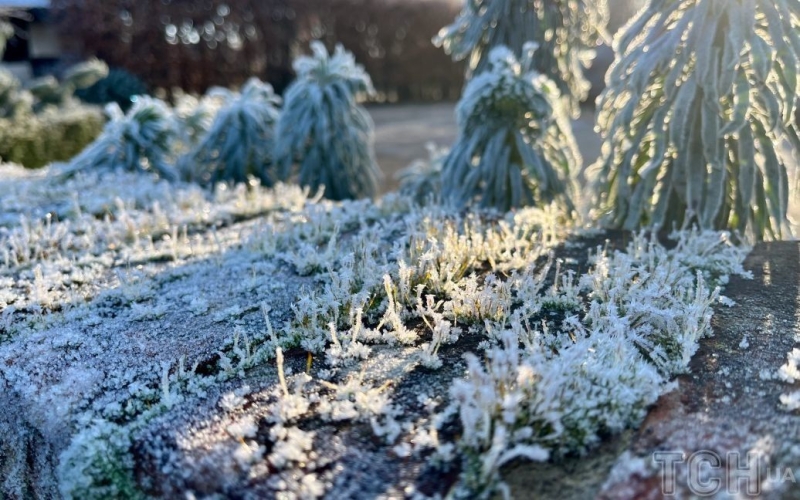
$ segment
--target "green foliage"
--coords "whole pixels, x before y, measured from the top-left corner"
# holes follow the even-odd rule
[[[590,85],[581,74],[594,56],[593,50],[600,41],[606,39],[605,28],[608,18],[607,1],[527,0],[465,0],[463,9],[453,24],[442,29],[434,41],[456,60],[468,59],[468,76],[482,72],[490,67],[489,54],[494,47],[507,46],[518,58],[523,56],[523,46],[530,41],[538,44],[539,48],[533,56],[533,68],[555,82],[562,93],[572,99],[573,113],[577,114],[579,101],[585,99]]]
[[[800,52],[800,8],[796,2],[785,0],[652,0],[615,40],[618,58],[608,75],[608,87],[601,99],[602,110],[598,121],[607,141],[598,169],[598,194],[609,223],[627,229],[651,225],[659,227],[685,223],[685,217],[705,228],[735,228],[754,238],[780,237],[785,232],[789,187],[786,167],[790,159],[780,146],[787,141],[800,151],[800,141],[793,117],[797,99]]]
[[[470,81],[457,108],[457,117],[460,130],[459,138],[444,162],[442,173],[442,199],[460,207],[479,199],[480,206],[506,211],[512,208],[557,200],[568,210],[572,210],[570,168],[581,164],[580,155],[572,137],[566,111],[561,107],[558,90],[553,82],[533,69],[533,45],[528,45],[520,63],[506,47],[496,47],[490,54],[490,67]]]
[[[60,494],[67,499],[142,499],[146,498],[136,483],[133,460],[130,450],[131,444],[130,429],[97,418],[75,436],[69,446],[61,455],[58,468]]]
[[[221,181],[247,182],[250,176],[260,179],[262,184],[268,186],[272,186],[274,174],[269,168],[272,163],[274,136],[274,128],[280,114],[279,110],[280,98],[275,95],[271,86],[253,78],[243,86],[240,95],[221,89],[216,91],[223,103],[211,126],[194,149],[182,158],[183,169],[191,179],[202,184],[214,184]]]
[[[374,156],[374,126],[368,114],[357,102],[357,94],[374,92],[369,75],[356,63],[352,54],[337,46],[334,54],[329,55],[323,44],[317,41],[311,44],[313,57],[302,56],[293,63],[297,78],[285,93],[285,106],[277,126],[275,159],[283,178],[290,177],[294,163],[299,163],[299,183],[317,190],[322,185],[326,197],[335,200],[373,196],[377,189],[377,181],[380,174]]]
[[[153,172],[166,179],[173,180],[177,178],[177,174],[170,162],[170,156],[177,132],[171,109],[162,100],[140,95],[131,109],[125,114],[113,103],[106,108],[112,118],[106,125],[100,137],[77,156],[62,173],[68,175],[83,169],[105,169],[110,170],[121,169],[131,171]]]
[[[105,120],[99,108],[80,106],[58,109],[51,109],[38,114],[26,114],[13,120],[0,118],[0,159],[5,162],[17,163],[28,168],[38,168],[55,161],[67,161],[82,150],[98,136],[102,130]]]
[[[104,120],[101,110],[93,107],[78,105],[71,97],[73,90],[94,75],[102,73],[102,63],[92,62],[72,68],[62,84],[50,76],[34,82],[29,89],[23,89],[19,81],[9,72],[0,70],[0,157],[1,161],[17,163],[29,168],[39,168],[52,162],[69,160],[95,139],[103,128]]]
[[[72,102],[74,93],[79,89],[83,89],[92,85],[108,74],[108,66],[97,58],[71,66],[66,71],[60,82],[52,76],[43,77],[33,81],[29,86],[29,90],[36,100],[36,110],[49,105],[62,106]]]
[[[143,81],[131,73],[121,68],[113,68],[108,71],[107,76],[99,80],[92,85],[80,90],[76,91],[75,95],[85,102],[93,104],[107,104],[113,102],[120,106],[123,111],[127,112],[133,104],[133,97],[147,94],[147,87]]]

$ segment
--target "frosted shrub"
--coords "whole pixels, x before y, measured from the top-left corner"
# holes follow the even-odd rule
[[[677,246],[669,251],[642,233],[635,235],[625,252],[598,252],[592,268],[578,279],[578,286],[567,277],[559,288],[540,295],[541,282],[548,270],[524,283],[522,275],[512,276],[517,298],[524,305],[509,315],[505,323],[486,324],[498,330],[488,347],[485,361],[470,353],[466,355],[467,377],[453,382],[451,389],[453,407],[464,430],[459,445],[466,458],[456,492],[463,497],[489,498],[491,492],[505,488],[500,481],[500,466],[517,456],[536,461],[567,454],[584,453],[605,436],[639,424],[658,397],[672,388],[671,377],[685,372],[701,337],[711,334],[712,306],[720,300],[719,289],[709,289],[702,274],[691,265],[693,252],[718,252],[721,258],[706,270],[710,281],[724,281],[727,272],[747,275],[740,265],[748,250],[732,245],[727,234],[694,230],[675,234]],[[555,297],[575,304],[575,311],[559,324],[538,326],[528,318],[551,306]]]
[[[99,169],[110,170],[121,169],[130,171],[153,172],[166,179],[171,180],[177,178],[175,170],[169,161],[172,146],[177,134],[172,117],[172,112],[163,101],[140,95],[131,110],[124,116],[116,104],[112,104],[106,109],[112,117],[100,137],[76,157],[65,170],[66,175],[85,169]]]
[[[133,104],[135,96],[147,94],[148,90],[147,86],[141,79],[129,72],[121,68],[109,68],[108,74],[103,78],[99,80],[89,87],[76,91],[76,96],[84,102],[99,105],[115,102],[120,106],[123,111],[127,112]]]
[[[290,177],[294,163],[299,164],[299,183],[314,190],[324,186],[325,197],[336,200],[374,196],[379,173],[374,154],[374,126],[368,114],[357,102],[358,94],[373,92],[371,79],[361,66],[356,64],[353,55],[339,45],[331,56],[321,42],[311,42],[313,56],[302,56],[293,63],[298,78],[286,91],[284,109],[277,126],[276,161],[284,178]]]
[[[29,88],[23,88],[18,80],[9,72],[0,70],[0,157],[3,161],[18,163],[29,168],[38,168],[55,161],[69,160],[99,135],[105,121],[99,108],[82,105],[71,96],[75,89],[101,75],[105,65],[97,61],[76,65],[69,70],[61,83],[52,77],[38,80]]]
[[[443,478],[437,492],[455,498],[485,498],[502,489],[502,467],[512,460],[540,460],[587,451],[607,435],[638,425],[651,404],[674,385],[669,378],[683,371],[701,336],[709,334],[717,283],[725,283],[726,274],[740,274],[747,249],[733,245],[727,233],[682,230],[669,250],[642,233],[633,236],[625,251],[591,251],[589,267],[549,255],[573,227],[554,208],[526,208],[498,217],[402,203],[395,198],[338,203],[306,198],[308,191],[279,184],[272,188],[218,185],[212,195],[193,184],[174,183],[129,171],[86,171],[60,182],[45,173],[0,166],[0,300],[1,316],[0,362],[8,389],[21,395],[30,424],[42,435],[64,440],[48,486],[66,498],[137,498],[204,484],[204,495],[233,495],[258,489],[262,497],[351,497],[353,490],[339,484],[340,469],[349,465],[331,439],[348,441],[347,455],[379,462],[381,471],[417,469],[408,481],[393,479],[390,487],[402,492],[422,475]],[[0,491],[15,499],[26,479],[25,454],[12,455]],[[12,420],[9,443],[25,443],[31,429]],[[784,373],[795,379],[798,356],[792,353]],[[786,395],[784,405],[795,408],[799,397]],[[460,474],[453,490],[445,492],[454,474]],[[160,349],[166,331],[171,348]],[[376,484],[357,481],[358,489]]]
[[[439,147],[432,143],[427,143],[426,148],[428,152],[428,159],[417,159],[409,166],[398,172],[397,177],[400,183],[399,193],[412,199],[419,204],[438,201],[441,193],[441,175],[443,162],[449,152],[447,148]]]
[[[223,103],[223,99],[231,94],[226,88],[220,91],[216,88],[211,90],[205,95],[199,98],[193,95],[180,93],[175,96],[174,116],[180,135],[180,151],[188,153],[190,149],[195,148],[211,127],[220,108]]]
[[[76,90],[87,88],[108,75],[108,66],[103,62],[97,59],[93,59],[88,61],[76,64],[67,69],[60,82],[50,75],[33,81],[29,88],[36,100],[39,108],[49,105],[62,106],[74,103],[74,94]]]
[[[18,79],[11,73],[4,70],[0,70],[0,118],[14,118],[31,113],[33,105],[33,97],[28,90],[21,90],[21,85]]]
[[[240,95],[220,89],[217,93],[221,96],[223,103],[210,128],[202,137],[196,147],[182,159],[189,177],[203,184],[215,184],[220,181],[247,182],[251,176],[259,179],[263,185],[269,186],[273,185],[274,177],[269,168],[272,164],[274,127],[278,119],[280,98],[275,95],[271,86],[253,78],[242,87]]]
[[[442,199],[460,207],[475,201],[482,207],[490,207],[503,211],[522,206],[557,201],[570,211],[572,207],[570,168],[581,164],[580,155],[574,143],[565,111],[559,104],[559,93],[553,82],[533,69],[534,46],[528,44],[524,57],[518,62],[510,50],[504,47],[495,48],[490,55],[490,68],[470,81],[456,110],[460,134],[442,168]]]
[[[786,140],[800,151],[797,126],[794,122],[800,65],[800,9],[793,3],[758,0],[753,2],[712,0],[680,2],[673,0],[652,0],[614,41],[619,57],[607,76],[608,86],[601,98],[601,111],[598,121],[607,141],[598,168],[598,191],[607,220],[615,226],[630,229],[642,225],[667,226],[681,224],[685,216],[705,228],[736,228],[758,238],[779,237],[784,234],[789,190],[786,167],[790,160],[779,146]]]
[[[490,68],[490,54],[493,48],[506,45],[517,57],[522,57],[525,51],[524,45],[529,42],[535,42],[540,48],[533,56],[532,67],[554,81],[562,93],[572,99],[572,111],[577,113],[579,102],[586,98],[590,86],[583,76],[583,70],[593,58],[593,49],[599,41],[606,38],[605,27],[608,16],[606,1],[585,1],[545,0],[537,2],[530,0],[465,0],[462,11],[453,24],[442,29],[434,41],[456,60],[468,59],[468,74],[478,74]]]

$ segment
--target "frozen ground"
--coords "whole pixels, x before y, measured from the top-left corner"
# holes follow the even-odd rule
[[[671,380],[685,370],[701,339],[709,333],[714,304],[724,300],[714,286],[726,284],[729,275],[748,275],[740,265],[748,249],[733,245],[724,233],[682,233],[667,248],[643,235],[601,233],[569,223],[554,209],[527,209],[504,215],[451,213],[436,207],[420,208],[399,197],[338,204],[309,199],[298,188],[219,188],[212,194],[188,184],[170,184],[137,174],[83,174],[64,180],[51,172],[2,167],[0,177],[0,490],[7,498],[222,497],[253,498],[436,498],[451,493],[476,499],[519,487],[521,463],[562,463],[570,457],[609,448],[609,437],[639,426],[651,405],[675,387]],[[613,446],[602,466],[611,469],[619,450]],[[790,358],[783,371],[787,377],[797,371]],[[779,377],[778,360],[764,376]],[[787,391],[784,404],[788,409],[797,398]],[[601,483],[585,481],[595,492]]]

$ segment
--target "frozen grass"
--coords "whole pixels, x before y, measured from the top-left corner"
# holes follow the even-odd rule
[[[72,498],[172,496],[192,491],[199,496],[242,494],[306,498],[374,491],[344,473],[360,458],[375,470],[392,471],[377,487],[416,496],[436,495],[399,473],[410,462],[443,478],[446,471],[459,477],[450,492],[462,497],[484,497],[503,491],[502,466],[513,459],[544,460],[587,451],[605,435],[638,425],[650,404],[671,387],[671,377],[685,371],[700,337],[710,334],[711,307],[721,300],[718,287],[732,274],[747,275],[740,265],[748,249],[731,244],[726,233],[686,231],[673,234],[674,248],[666,249],[645,233],[634,235],[624,251],[590,248],[586,267],[556,258],[587,230],[570,225],[555,208],[523,209],[506,215],[453,213],[434,205],[420,209],[404,197],[337,203],[314,199],[295,186],[218,188],[212,194],[190,184],[169,183],[148,175],[120,172],[78,173],[62,185],[47,174],[5,166],[0,170],[0,327],[0,378],[5,386],[0,421],[3,449],[21,449],[31,431],[43,438],[34,453],[51,454],[58,462],[31,480],[28,456],[20,450],[0,460],[2,494],[12,497],[35,491]],[[416,376],[422,389],[408,392]]]

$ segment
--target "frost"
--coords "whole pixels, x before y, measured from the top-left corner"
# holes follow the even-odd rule
[[[744,350],[749,348],[750,346],[749,340],[748,339],[746,334],[742,338],[741,342],[739,344],[739,348]]]
[[[781,366],[778,375],[781,380],[791,383],[800,380],[800,349],[794,348],[787,356],[787,363]]]
[[[507,45],[519,58],[525,50],[524,45],[531,42],[538,46],[534,67],[557,83],[561,91],[570,98],[572,108],[577,114],[580,101],[584,100],[589,89],[589,83],[582,77],[583,71],[594,57],[594,49],[600,41],[606,38],[605,26],[609,15],[607,1],[585,1],[571,2],[555,0],[535,6],[526,0],[473,0],[463,2],[463,9],[452,25],[444,27],[434,39],[435,44],[443,46],[444,50],[456,60],[467,59],[469,74],[477,75],[486,70],[490,63],[492,49],[500,45]]]
[[[178,133],[172,118],[172,110],[162,101],[146,96],[138,96],[132,107],[125,116],[116,104],[109,105],[107,112],[111,118],[100,137],[76,157],[64,171],[64,175],[72,175],[79,170],[96,169],[114,170],[121,168],[129,171],[154,172],[166,179],[173,180],[177,178],[177,174],[169,159],[175,141]]]
[[[534,47],[526,45],[519,59],[506,46],[492,48],[488,69],[478,75],[468,83],[456,110],[460,135],[442,164],[442,200],[461,207],[474,201],[484,208],[492,207],[502,211],[529,205],[544,205],[554,201],[561,203],[568,213],[573,209],[573,188],[570,169],[582,163],[558,90],[553,82],[533,69]]]
[[[274,442],[274,448],[268,459],[275,467],[282,468],[292,462],[302,462],[307,460],[307,453],[312,449],[313,433],[303,431],[294,427],[286,428],[280,425],[276,425],[270,431],[270,437]]]
[[[795,391],[790,393],[781,395],[780,400],[781,404],[789,411],[800,410],[800,391]]]
[[[315,191],[322,187],[327,198],[338,200],[373,196],[377,189],[377,181],[380,174],[374,155],[374,126],[368,114],[357,102],[358,94],[374,92],[369,75],[355,61],[354,56],[340,45],[330,55],[322,42],[314,41],[311,45],[313,56],[301,56],[293,63],[297,78],[285,92],[285,105],[276,129],[275,159],[285,180],[291,175],[295,162],[299,165],[299,183]]]
[[[676,232],[673,248],[665,249],[649,233],[635,234],[625,250],[589,249],[589,269],[558,258],[567,237],[583,234],[557,207],[526,208],[502,216],[492,212],[461,213],[436,205],[421,207],[404,197],[334,203],[289,186],[217,186],[212,190],[123,171],[79,172],[62,184],[45,173],[1,167],[0,214],[0,247],[10,256],[1,265],[0,365],[13,410],[49,441],[60,458],[54,489],[71,498],[133,497],[151,492],[152,482],[184,492],[188,481],[202,482],[211,494],[234,494],[247,483],[267,496],[314,497],[341,493],[335,477],[347,456],[386,468],[400,463],[461,472],[454,490],[476,498],[503,491],[502,468],[511,460],[543,460],[588,451],[605,435],[638,425],[653,400],[673,387],[669,379],[685,370],[700,337],[710,334],[711,312],[726,274],[744,274],[741,263],[748,249],[733,244],[726,233],[691,230]],[[306,275],[303,262],[314,263]]]
[[[781,366],[777,373],[771,378],[776,378],[788,383],[794,383],[800,380],[800,349],[794,348],[787,356],[787,362]],[[796,390],[792,392],[781,394],[780,401],[784,408],[788,411],[800,410],[800,390]]]
[[[607,73],[605,90],[598,100],[597,128],[603,133],[604,145],[602,156],[595,165],[598,212],[610,225],[632,231],[642,226],[668,229],[675,225],[696,224],[706,229],[735,229],[748,240],[778,239],[791,233],[786,213],[791,190],[786,171],[794,165],[800,144],[795,116],[800,41],[794,36],[800,26],[797,6],[781,2],[731,2],[720,11],[715,2],[650,0],[615,37],[616,60]],[[785,142],[789,147],[774,147]]]
[[[274,128],[278,120],[280,99],[275,95],[271,86],[253,78],[244,84],[239,95],[219,88],[210,95],[221,103],[213,122],[198,140],[196,145],[179,161],[180,168],[187,177],[206,185],[213,185],[222,181],[245,183],[255,177],[265,186],[270,186],[277,180],[272,161],[274,142]]]

